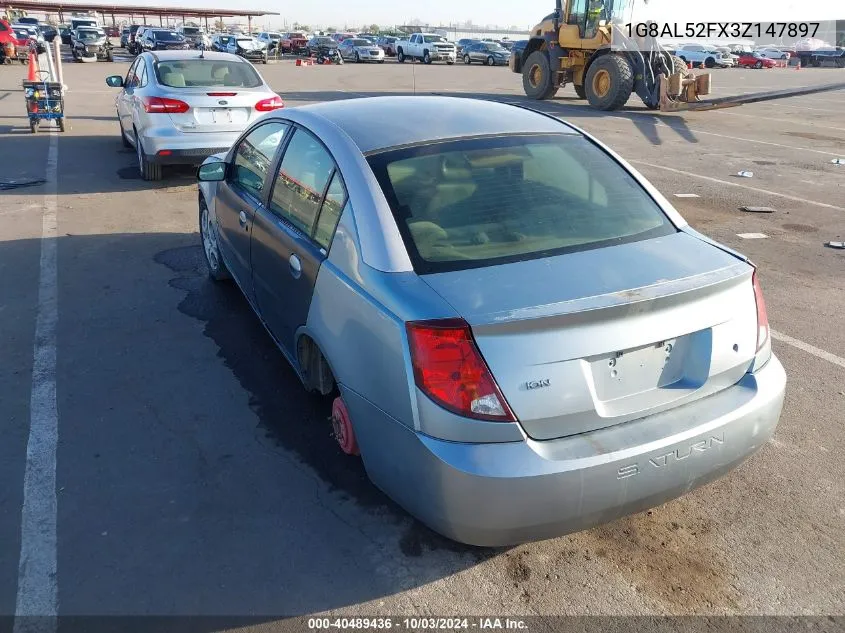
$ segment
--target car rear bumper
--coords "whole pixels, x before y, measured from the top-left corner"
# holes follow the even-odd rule
[[[414,432],[353,392],[343,388],[369,476],[385,492],[428,526],[456,541],[483,546],[500,546],[550,538],[592,527],[669,501],[730,471],[764,445],[774,433],[783,405],[786,374],[775,356],[755,374],[747,374],[733,387],[688,405],[644,419],[580,435],[540,442],[531,440],[496,444],[468,444],[440,440]]]
[[[149,161],[158,164],[201,164],[207,157],[217,153],[228,151],[239,135],[237,132],[225,133],[182,133],[175,129],[166,129],[168,135],[159,135],[141,134],[142,145]],[[161,152],[170,152],[165,155]]]

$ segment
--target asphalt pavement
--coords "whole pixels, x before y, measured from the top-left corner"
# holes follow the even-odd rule
[[[550,102],[528,103],[522,96],[520,78],[504,68],[401,64],[298,67],[287,61],[258,68],[289,105],[391,93],[454,93],[530,105],[573,122],[609,145],[651,180],[697,229],[749,255],[759,266],[777,353],[789,373],[786,406],[774,441],[725,478],[665,505],[582,533],[513,548],[481,549],[454,544],[423,527],[370,484],[359,460],[343,455],[330,435],[328,402],[306,394],[238,292],[207,281],[197,231],[196,187],[191,169],[170,169],[160,184],[140,181],[133,151],[121,148],[109,75],[126,73],[127,63],[65,64],[67,132],[29,134],[20,84],[25,67],[0,66],[0,180],[47,179],[48,183],[0,192],[0,572],[0,615],[14,614],[21,597],[22,551],[39,559],[51,529],[21,517],[32,424],[45,427],[40,446],[55,447],[55,498],[38,501],[55,516],[55,563],[32,591],[64,615],[135,615],[276,616],[323,613],[415,615],[842,615],[845,610],[845,255],[823,244],[845,238],[845,166],[830,162],[845,155],[845,92],[833,92],[707,113],[664,115],[646,110],[633,99],[625,110],[607,116],[586,108],[569,87]],[[714,70],[716,96],[845,80],[845,70],[745,70]],[[774,207],[771,215],[741,212],[742,205]],[[39,370],[51,349],[56,358],[48,375]]]

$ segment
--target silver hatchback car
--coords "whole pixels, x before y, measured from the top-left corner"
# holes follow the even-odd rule
[[[313,105],[272,113],[253,124],[227,153],[211,157],[200,167],[199,228],[212,279],[233,277],[306,388],[332,398],[332,424],[343,451],[360,455],[373,482],[420,520],[454,540],[485,546],[511,544],[573,532],[668,501],[727,472],[764,445],[774,432],[782,409],[786,376],[772,349],[766,309],[755,267],[743,256],[694,231],[653,186],[602,143],[568,124],[531,110],[485,101],[430,97],[383,97]]]
[[[199,164],[210,155],[228,150],[243,130],[264,113],[284,107],[284,102],[266,83],[251,63],[238,56],[227,53],[182,50],[146,52],[138,56],[129,69],[125,78],[118,75],[107,77],[108,86],[123,88],[115,101],[123,147],[135,147],[139,169],[144,180],[159,180],[162,176],[162,164]]]

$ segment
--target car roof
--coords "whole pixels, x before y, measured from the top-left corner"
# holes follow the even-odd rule
[[[577,130],[559,120],[535,111],[498,102],[467,98],[432,96],[384,96],[341,100],[301,106],[296,109],[328,121],[344,131],[363,153],[395,147],[456,138],[505,134],[580,134]]]
[[[206,51],[194,50],[171,50],[167,51],[157,51],[154,53],[149,53],[158,61],[166,61],[179,60],[198,59],[202,58],[211,61],[219,60],[224,60],[241,63],[247,63],[240,57],[236,55],[228,53],[205,50]]]

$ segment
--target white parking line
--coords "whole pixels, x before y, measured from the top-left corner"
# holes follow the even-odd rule
[[[57,306],[57,182],[58,136],[54,130],[51,134],[47,160],[45,193],[43,203],[40,267],[33,358],[30,410],[30,423],[24,479],[18,586],[15,612],[14,633],[25,633],[36,630],[40,633],[56,632],[58,605],[57,565],[57,537],[56,458],[58,435],[58,418],[56,394],[56,330],[58,317]]]
[[[762,115],[765,120],[768,121],[784,123],[795,125],[802,125],[808,127],[812,127],[843,132],[845,132],[845,128],[830,126],[808,121],[803,121],[799,119],[788,119],[774,118],[767,115]],[[744,114],[735,112],[717,111],[720,115],[744,117],[745,118],[761,119],[761,114]]]
[[[740,233],[736,235],[743,239],[766,239],[769,237],[763,233]]]
[[[845,368],[845,359],[836,355],[774,330],[770,330],[773,339],[780,341],[840,367]]]
[[[802,197],[790,195],[761,188],[753,187],[741,184],[699,174],[633,159],[628,159],[628,162],[649,167],[716,183],[722,185],[741,188],[759,193],[778,197],[806,204],[845,212],[845,207],[838,206],[826,203],[810,200]]]

